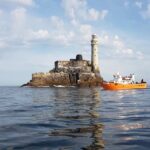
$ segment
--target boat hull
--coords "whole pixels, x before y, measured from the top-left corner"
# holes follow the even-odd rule
[[[102,83],[102,87],[106,90],[123,90],[138,89],[143,89],[147,88],[147,83],[142,83],[130,84],[126,84],[114,83],[104,82],[106,83]]]

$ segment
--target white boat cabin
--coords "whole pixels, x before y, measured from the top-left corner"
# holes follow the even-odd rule
[[[133,74],[128,75],[130,76],[123,76],[123,77],[118,73],[117,73],[112,76],[114,77],[113,81],[110,82],[116,83],[127,84],[131,84],[135,83],[135,75]]]

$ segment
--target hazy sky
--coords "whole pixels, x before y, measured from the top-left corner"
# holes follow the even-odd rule
[[[142,77],[149,82],[150,80],[150,33],[150,0],[0,0],[0,85],[21,85],[31,79],[31,74],[35,72],[47,72],[54,67],[54,60],[67,60],[70,58],[74,58],[76,54],[81,53],[85,59],[90,59],[91,48],[90,46],[91,34],[96,33],[99,37],[100,41],[99,54],[100,67],[102,76],[107,80],[111,79],[113,73],[120,71],[119,72],[126,75],[134,72],[138,79]]]

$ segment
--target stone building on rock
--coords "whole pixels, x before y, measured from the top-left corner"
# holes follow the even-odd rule
[[[32,74],[32,78],[28,83],[23,85],[24,86],[40,87],[45,86],[89,86],[99,86],[102,79],[100,75],[99,63],[98,54],[98,46],[99,42],[98,41],[98,37],[94,34],[93,36],[92,34],[91,45],[91,61],[83,59],[82,55],[78,54],[75,59],[71,59],[67,61],[56,61],[55,64],[54,69],[51,70],[47,73],[36,73]]]

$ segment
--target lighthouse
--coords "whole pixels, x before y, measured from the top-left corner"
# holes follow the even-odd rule
[[[97,74],[99,74],[99,68],[98,53],[98,47],[99,43],[98,38],[96,34],[94,34],[93,36],[92,34],[91,45],[91,58],[92,72],[93,72]]]

